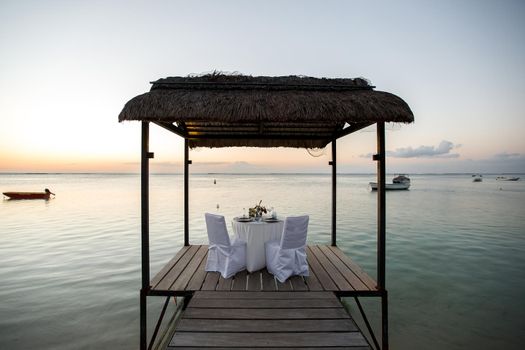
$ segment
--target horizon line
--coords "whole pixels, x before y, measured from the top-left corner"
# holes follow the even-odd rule
[[[89,172],[4,172],[0,171],[0,175],[141,175],[141,172],[99,172],[95,171]],[[190,175],[331,175],[331,172],[196,172],[194,173],[190,172]],[[387,175],[403,174],[422,175],[470,175],[474,174],[489,175],[523,175],[525,172],[445,172],[429,172],[421,173],[399,172],[386,172]],[[338,172],[337,175],[378,175],[374,172]],[[148,175],[184,175],[184,172],[152,172]]]

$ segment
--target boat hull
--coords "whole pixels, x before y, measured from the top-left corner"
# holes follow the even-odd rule
[[[4,192],[3,195],[13,200],[27,200],[40,199],[49,200],[51,195],[50,193],[40,192]]]
[[[476,174],[472,175],[473,182],[482,182],[483,176],[480,174]]]
[[[410,184],[408,183],[393,183],[389,184],[386,184],[385,187],[386,190],[408,190],[410,186]],[[376,182],[370,182],[369,185],[372,191],[376,191],[378,187]]]
[[[517,181],[521,178],[517,177],[497,177],[496,180],[501,181]]]

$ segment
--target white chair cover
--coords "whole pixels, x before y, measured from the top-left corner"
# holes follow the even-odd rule
[[[292,275],[308,276],[309,272],[306,254],[306,242],[309,216],[300,216],[298,217],[287,217],[284,224],[283,233],[280,241],[270,241],[265,244],[266,260],[267,270],[271,273],[282,283]]]
[[[209,242],[207,261],[205,271],[217,271],[225,278],[229,278],[233,276],[238,272],[246,269],[246,242],[235,238],[231,243],[227,230],[224,216],[206,213],[205,217]]]

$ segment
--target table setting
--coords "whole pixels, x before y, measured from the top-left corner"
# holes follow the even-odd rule
[[[247,250],[246,254],[247,264],[247,271],[252,272],[262,269],[266,266],[265,251],[264,243],[273,240],[280,240],[283,231],[284,221],[278,218],[277,213],[272,206],[269,210],[263,205],[261,200],[260,202],[248,210],[248,217],[244,208],[244,215],[236,217],[232,220],[232,227],[234,235],[247,243]]]

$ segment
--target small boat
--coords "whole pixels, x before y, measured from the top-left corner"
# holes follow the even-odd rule
[[[472,174],[473,180],[473,182],[482,182],[482,175],[480,174],[474,174],[473,176]]]
[[[49,200],[51,195],[55,196],[55,194],[50,191],[50,190],[46,188],[43,192],[3,192],[3,195],[7,197],[12,200],[19,200],[40,199]]]
[[[521,178],[519,177],[511,177],[500,176],[496,177],[496,180],[501,181],[517,181]]]
[[[385,190],[408,190],[410,186],[410,180],[408,176],[409,175],[402,174],[395,176],[393,180],[393,183],[389,183],[385,184]],[[378,186],[376,182],[370,182],[369,185],[372,191],[373,191],[377,190]]]

